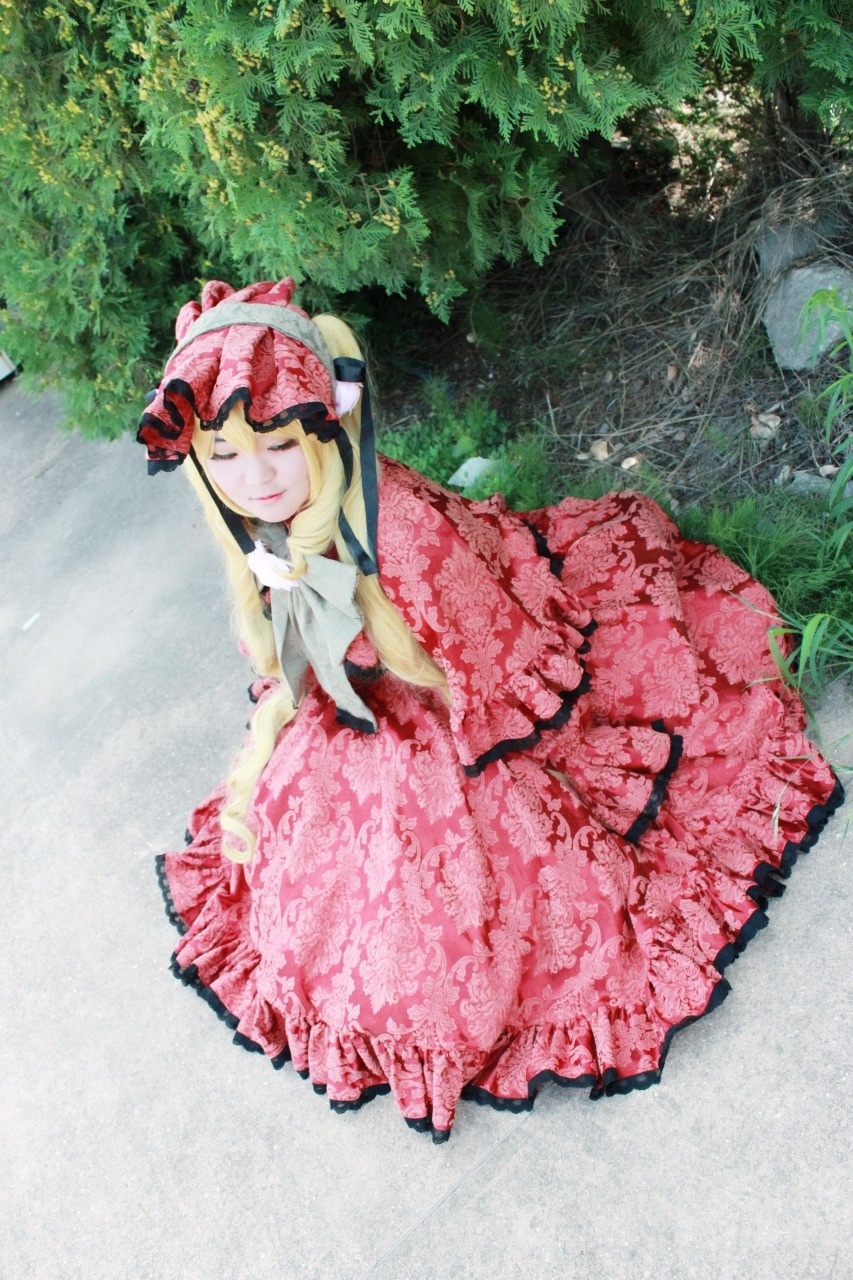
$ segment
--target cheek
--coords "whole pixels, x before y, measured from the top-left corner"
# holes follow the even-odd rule
[[[227,498],[238,503],[245,494],[245,484],[241,466],[238,459],[233,459],[212,468],[211,475],[222,492]]]
[[[310,484],[307,461],[303,452],[301,449],[292,451],[293,455],[289,462],[288,470],[290,487],[304,492],[307,498]]]

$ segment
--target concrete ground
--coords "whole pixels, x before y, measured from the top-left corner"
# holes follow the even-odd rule
[[[390,1097],[379,1098],[356,1114],[335,1115],[289,1067],[275,1073],[261,1057],[238,1050],[208,1008],[167,973],[173,938],[153,874],[153,854],[181,842],[187,813],[219,777],[243,731],[247,672],[228,637],[228,609],[217,558],[181,475],[146,477],[141,449],[129,440],[93,443],[58,431],[55,400],[29,400],[16,383],[0,390],[0,440],[6,483],[0,522],[0,632],[3,660],[0,778],[3,855],[0,1070],[0,1276],[8,1280],[500,1280],[517,1276],[567,1280],[787,1280],[853,1276],[849,1171],[851,1030],[850,803],[795,872],[788,895],[771,905],[772,921],[728,974],[735,990],[720,1010],[676,1037],[660,1087],[592,1104],[582,1092],[547,1088],[531,1114],[511,1115],[462,1104],[450,1143],[437,1147],[405,1127]],[[839,765],[853,760],[853,699],[837,688],[818,715],[822,744]]]

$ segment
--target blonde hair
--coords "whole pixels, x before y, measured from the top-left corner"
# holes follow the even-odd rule
[[[342,510],[363,547],[367,545],[366,517],[362,492],[359,445],[361,414],[360,403],[340,420],[353,447],[353,477],[347,488],[342,462],[335,442],[322,443],[296,420],[270,433],[272,437],[297,439],[305,454],[309,479],[309,501],[291,520],[288,541],[294,579],[305,573],[306,554],[324,554],[333,543],[341,561],[352,565],[353,559],[339,529],[338,518]],[[288,689],[284,684],[265,697],[253,716],[250,735],[227,780],[227,797],[220,814],[224,854],[236,862],[249,862],[255,848],[255,835],[245,820],[257,782],[272,754],[280,732],[297,713]],[[282,676],[271,622],[265,615],[256,579],[194,466],[190,463],[184,470],[201,501],[208,522],[222,550],[233,595],[236,629],[258,676]],[[449,700],[449,689],[444,673],[427,654],[383,590],[377,575],[364,576],[359,570],[356,596],[368,633],[384,666],[407,683],[436,688]],[[220,435],[237,448],[253,451],[258,447],[254,430],[245,421],[242,407],[238,405],[217,433],[196,426],[193,439],[195,453],[213,489],[224,503],[248,519],[252,518],[226,498],[206,464],[212,451],[214,434]],[[333,356],[362,357],[356,340],[350,328],[336,317],[321,315],[313,318]]]

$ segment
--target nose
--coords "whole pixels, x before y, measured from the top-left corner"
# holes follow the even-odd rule
[[[248,483],[252,485],[264,485],[272,474],[272,462],[266,450],[258,449],[255,453],[249,454],[246,460],[246,468],[245,472]]]

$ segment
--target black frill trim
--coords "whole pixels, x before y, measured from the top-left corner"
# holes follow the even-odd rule
[[[499,1097],[476,1085],[465,1085],[460,1098],[501,1111],[519,1113],[531,1110],[540,1089],[550,1083],[565,1088],[590,1088],[590,1099],[624,1094],[649,1087],[659,1082],[674,1034],[716,1009],[729,993],[730,985],[722,975],[724,970],[743,950],[756,933],[767,925],[766,902],[762,892],[778,897],[784,887],[776,878],[788,876],[799,855],[812,847],[829,818],[844,800],[844,789],[838,779],[825,804],[814,806],[807,816],[808,832],[800,842],[788,842],[784,849],[780,869],[773,868],[765,862],[758,864],[753,874],[754,885],[749,894],[756,902],[756,909],[740,930],[735,940],[721,949],[714,962],[720,976],[702,1013],[685,1019],[670,1029],[663,1043],[657,1068],[621,1079],[611,1067],[599,1078],[589,1074],[569,1079],[549,1070],[539,1073],[529,1081],[526,1096],[513,1098]],[[173,974],[185,985],[192,988],[213,1010],[219,1019],[235,1032],[233,1043],[253,1053],[264,1052],[259,1046],[235,1030],[239,1022],[213,991],[201,982],[195,964],[182,969],[173,955],[170,967]],[[330,1108],[337,1113],[355,1111],[376,1097],[390,1092],[390,1084],[367,1086],[357,1099],[349,1101],[330,1100]],[[157,875],[169,919],[182,934],[187,929],[174,906],[165,871],[165,856],[156,858]],[[434,1129],[429,1115],[418,1118],[405,1118],[407,1126],[418,1132],[430,1133],[434,1143],[443,1143],[450,1137],[450,1130]],[[278,1070],[291,1058],[287,1047],[269,1061]],[[314,1092],[325,1094],[325,1086],[317,1085]],[[308,1072],[298,1073],[307,1079]]]
[[[590,651],[589,639],[599,626],[593,618],[585,627],[574,629],[586,639],[576,651],[582,670],[582,677],[575,689],[561,692],[561,707],[552,717],[534,721],[534,727],[530,734],[523,738],[502,740],[478,757],[472,765],[463,766],[465,774],[470,777],[479,776],[487,766],[511,751],[526,751],[538,745],[544,732],[562,727],[570,719],[575,702],[590,689],[590,677],[582,658]],[[552,552],[544,535],[532,522],[523,521],[533,537],[538,555],[548,560],[551,573],[561,580],[564,558]]]
[[[349,681],[373,682],[377,680],[384,674],[385,668],[381,665],[376,665],[369,667],[362,666],[345,658],[343,665],[344,672]]]
[[[561,708],[551,717],[534,721],[533,731],[525,737],[516,739],[503,739],[477,758],[473,764],[464,766],[464,773],[470,777],[479,776],[487,766],[511,751],[526,751],[537,745],[541,740],[543,732],[561,727],[569,720],[575,705],[579,698],[589,690],[591,681],[589,673],[584,666],[581,680],[574,690],[561,692]]]
[[[168,881],[165,865],[165,854],[160,854],[155,857],[155,867],[158,884],[163,897],[166,915],[170,922],[181,936],[185,934],[188,927],[176,910]],[[186,839],[186,844],[190,843],[190,839]],[[187,838],[190,832],[186,832]]]
[[[670,734],[670,748],[667,762],[656,777],[648,799],[643,810],[634,821],[623,838],[632,843],[637,842],[657,815],[665,797],[668,785],[680,761],[683,749],[683,740],[680,735]],[[659,732],[667,733],[666,726],[662,720],[652,721],[650,727]]]
[[[177,469],[184,461],[184,456],[179,457],[154,459],[150,458],[147,461],[147,475],[152,476],[161,473],[168,473]],[[137,442],[144,443],[139,436]]]
[[[177,395],[191,406],[202,430],[218,430],[226,421],[237,403],[243,404],[247,424],[255,431],[262,433],[271,432],[297,418],[303,423],[305,430],[321,435],[324,440],[332,439],[340,429],[339,421],[329,418],[327,406],[321,401],[304,402],[289,406],[269,419],[254,419],[251,415],[251,392],[249,386],[239,386],[225,399],[213,419],[203,419],[198,410],[192,385],[183,378],[171,377],[163,387],[163,404],[174,425],[174,432],[170,432],[161,418],[148,412],[143,413],[139,429],[149,423],[167,439],[178,440],[184,429],[185,421],[170,397]]]
[[[336,705],[336,721],[344,726],[365,734],[374,735],[378,733],[378,727],[367,720],[357,716]]]
[[[286,425],[295,418],[299,419],[306,433],[314,433],[321,442],[329,442],[341,434],[340,421],[330,417],[326,405],[319,401],[306,402],[291,406],[268,419],[256,420],[251,415],[251,392],[248,386],[236,387],[224,401],[214,419],[204,421],[198,411],[192,386],[184,378],[172,377],[163,386],[163,405],[173,425],[172,430],[162,418],[145,410],[141,416],[136,438],[139,443],[146,443],[142,434],[144,428],[149,427],[159,435],[163,441],[178,441],[185,430],[186,424],[171,396],[178,396],[188,403],[203,430],[219,430],[238,403],[242,403],[247,424],[256,432],[266,434]],[[173,471],[184,462],[184,457],[161,456],[148,459],[148,475]],[[146,406],[157,395],[156,389],[152,396],[146,396]],[[166,450],[162,444],[154,447],[165,454]]]
[[[543,533],[531,521],[523,521],[525,526],[533,536],[538,554],[549,561],[550,570],[555,577],[562,579],[562,573],[564,565],[564,557],[552,552]]]

